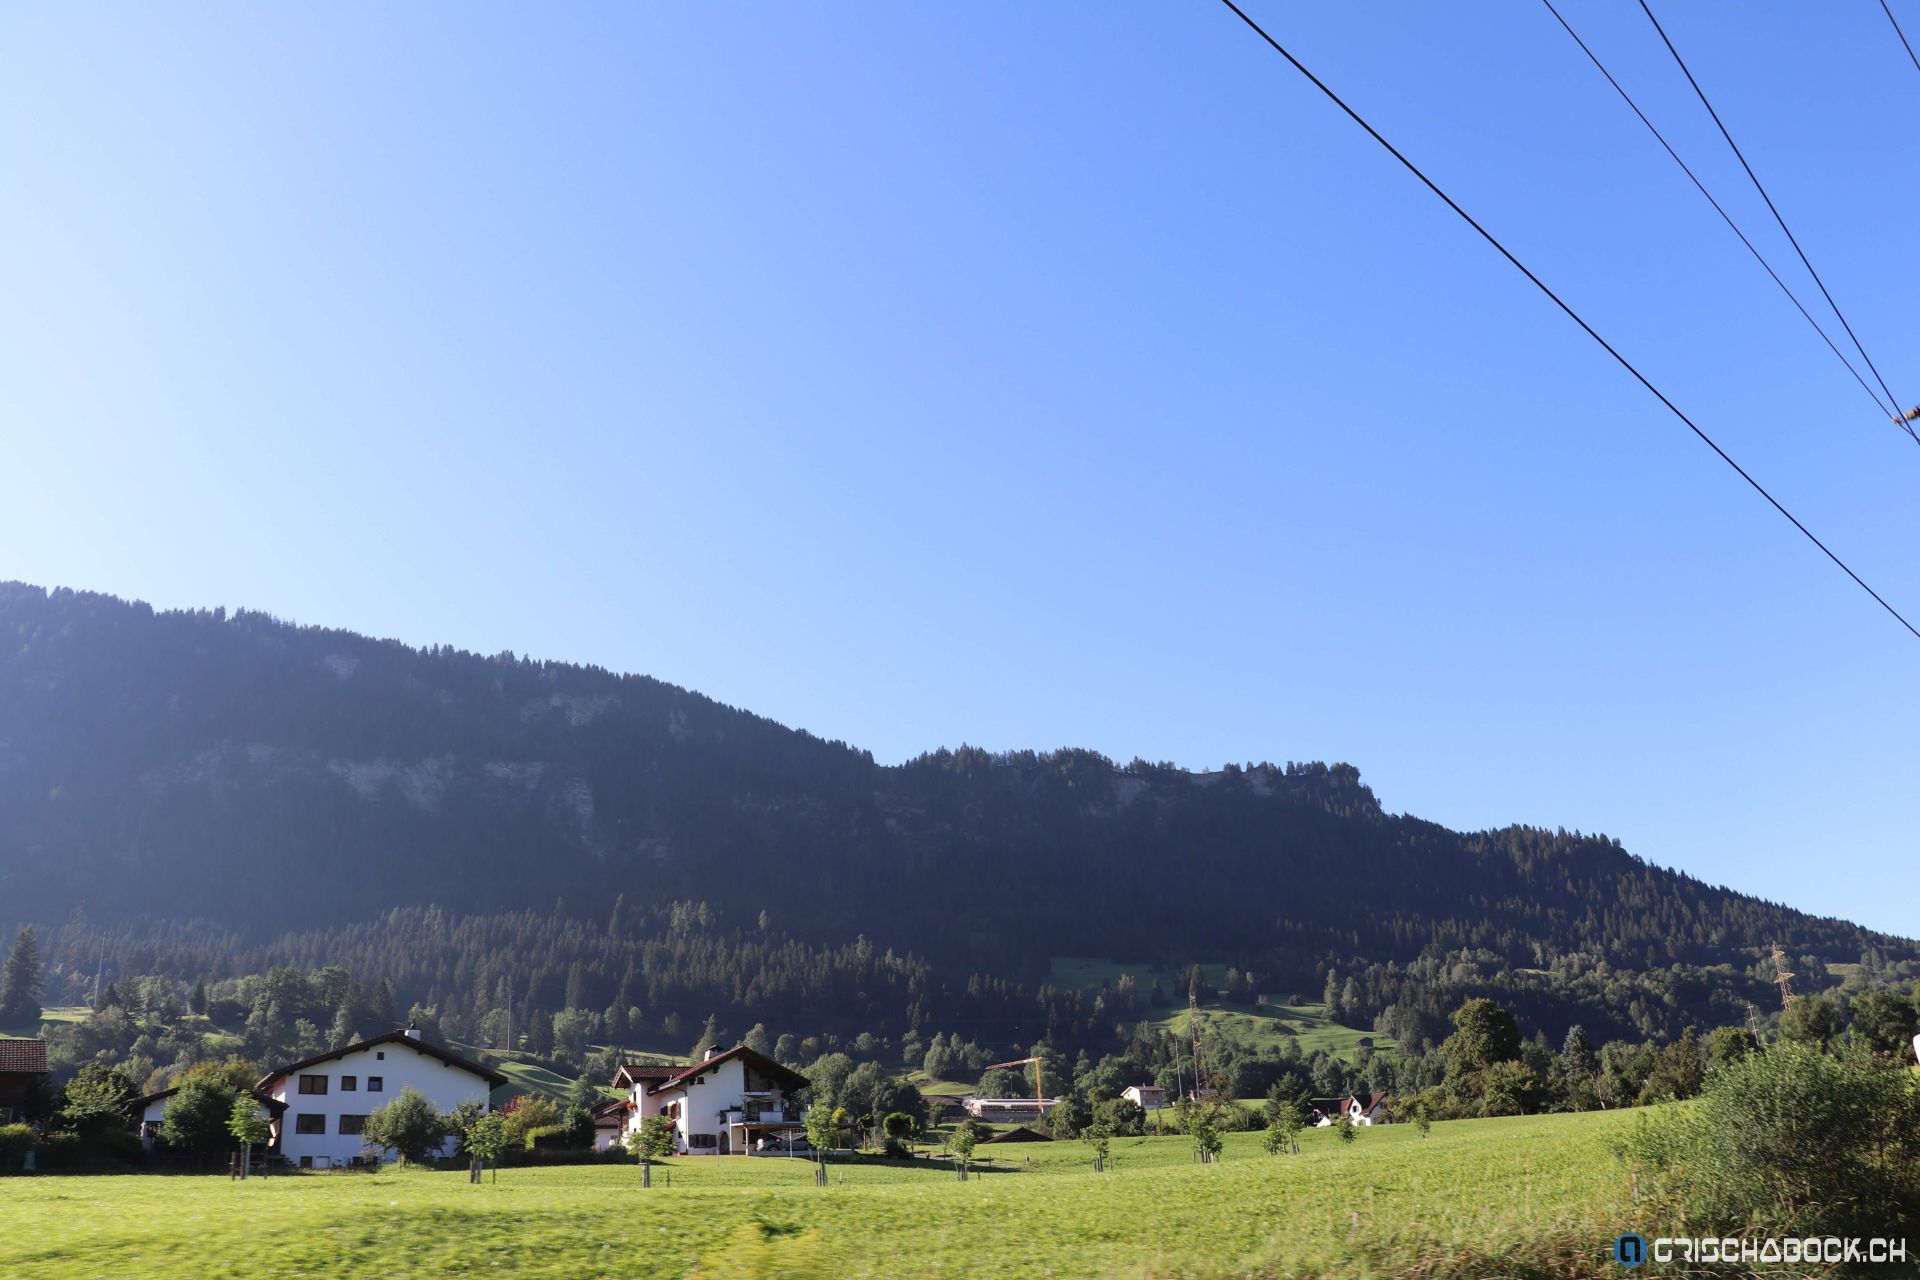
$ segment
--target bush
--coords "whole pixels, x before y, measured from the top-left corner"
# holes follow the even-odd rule
[[[1621,1142],[1621,1155],[1653,1174],[1655,1189],[1676,1221],[1715,1233],[1753,1227],[1782,1233],[1897,1236],[1920,1226],[1920,1082],[1894,1064],[1855,1050],[1833,1057],[1808,1044],[1783,1043],[1720,1068],[1708,1077],[1698,1103],[1645,1117]]]
[[[26,1152],[33,1143],[33,1130],[25,1124],[0,1125],[0,1174],[15,1173],[22,1169]]]

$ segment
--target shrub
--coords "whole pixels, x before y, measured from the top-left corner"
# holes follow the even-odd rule
[[[1831,1057],[1811,1045],[1786,1042],[1726,1065],[1708,1077],[1698,1103],[1645,1117],[1620,1143],[1623,1158],[1653,1173],[1657,1191],[1676,1220],[1705,1230],[1770,1229],[1779,1232],[1844,1235],[1896,1235],[1920,1225],[1920,1082],[1899,1067],[1857,1050]]]
[[[33,1130],[25,1124],[0,1125],[0,1174],[21,1172],[25,1154],[33,1142]]]

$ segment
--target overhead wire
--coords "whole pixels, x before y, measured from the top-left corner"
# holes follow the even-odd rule
[[[1681,156],[1597,55],[1550,0],[1541,0],[1545,7],[1735,235],[1872,401],[1882,416],[1893,419],[1916,444],[1920,444],[1920,434],[1910,425],[1900,421],[1898,405],[1885,402],[1786,283],[1767,259]]]
[[[1920,631],[1805,525],[1535,273],[1360,114],[1232,0],[1220,2],[1394,158],[1539,290],[1784,518],[1915,638],[1920,640]]]
[[[1895,408],[1896,419],[1903,422],[1898,407],[1902,402],[1889,388],[1846,317],[1839,307],[1772,199],[1684,59],[1654,14],[1647,0],[1639,0],[1639,4],[1743,168],[1856,348],[1877,382]]]
[[[1907,38],[1887,0],[1880,0],[1881,6],[1893,27],[1901,43],[1918,72],[1920,70],[1920,55],[1916,55],[1914,48]]]

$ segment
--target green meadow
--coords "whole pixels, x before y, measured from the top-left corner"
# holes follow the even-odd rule
[[[1470,1278],[1618,1274],[1605,1245],[1631,1223],[1625,1175],[1607,1149],[1620,1112],[1441,1123],[1423,1140],[1411,1125],[1368,1129],[1343,1146],[1329,1129],[1307,1132],[1300,1156],[1267,1156],[1257,1134],[1230,1134],[1221,1164],[1195,1165],[1185,1138],[1115,1139],[1109,1172],[1093,1173],[1085,1143],[994,1144],[966,1183],[940,1161],[848,1161],[830,1166],[830,1186],[818,1189],[806,1161],[780,1158],[682,1158],[657,1167],[649,1190],[633,1165],[508,1169],[479,1187],[458,1172],[289,1174],[237,1183],[220,1176],[16,1177],[0,1181],[0,1274],[11,1278],[488,1275],[571,1277],[1267,1277],[1405,1276]]]

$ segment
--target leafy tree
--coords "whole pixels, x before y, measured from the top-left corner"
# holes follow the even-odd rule
[[[1540,1110],[1542,1102],[1539,1079],[1518,1060],[1495,1061],[1469,1077],[1472,1091],[1480,1097],[1480,1114],[1484,1116],[1505,1116],[1529,1114]]]
[[[902,1157],[909,1154],[907,1140],[919,1132],[919,1123],[915,1116],[901,1112],[891,1112],[886,1114],[882,1123],[886,1139],[886,1153],[890,1156]]]
[[[1822,994],[1797,998],[1781,1012],[1780,1031],[1782,1039],[1790,1042],[1824,1048],[1832,1044],[1841,1032],[1840,1016],[1832,1001]]]
[[[1112,1127],[1105,1119],[1096,1120],[1081,1136],[1094,1149],[1096,1169],[1104,1171],[1110,1158]]]
[[[953,1127],[946,1139],[945,1144],[963,1169],[971,1159],[978,1142],[978,1131],[971,1121],[963,1121]]]
[[[756,1022],[748,1031],[742,1041],[745,1047],[763,1055],[772,1056],[772,1043],[764,1023]]]
[[[505,1139],[511,1148],[517,1150],[528,1148],[534,1132],[555,1127],[561,1118],[558,1106],[547,1098],[537,1095],[519,1095],[509,1101],[503,1109]]]
[[[0,968],[0,1025],[25,1026],[39,1023],[42,1011],[40,1001],[44,985],[42,962],[35,930],[28,925],[19,931],[4,966]]]
[[[467,1099],[457,1104],[444,1114],[443,1118],[448,1134],[459,1139],[463,1147],[469,1146],[469,1140],[476,1127],[491,1114],[485,1103],[475,1099]]]
[[[1693,1097],[1699,1092],[1705,1077],[1705,1066],[1700,1046],[1693,1030],[1690,1026],[1680,1038],[1658,1051],[1653,1069],[1649,1074],[1639,1099],[1643,1103],[1665,1100],[1681,1100]]]
[[[1913,1003],[1889,990],[1880,989],[1867,992],[1854,999],[1851,1006],[1852,1034],[1873,1052],[1899,1057],[1909,1053],[1915,1031],[1920,1029],[1920,1017]]]
[[[1343,1113],[1336,1121],[1334,1127],[1339,1140],[1343,1144],[1352,1144],[1357,1138],[1357,1128],[1349,1115]]]
[[[248,1093],[235,1099],[228,1118],[228,1132],[243,1154],[243,1175],[250,1162],[251,1150],[254,1146],[268,1141],[271,1137],[271,1120],[262,1114],[257,1100]]]
[[[1487,998],[1475,998],[1464,1003],[1452,1016],[1456,1030],[1443,1045],[1449,1079],[1459,1079],[1497,1063],[1519,1060],[1521,1053],[1521,1039],[1516,1022],[1510,1013]]]
[[[166,1105],[159,1133],[160,1138],[171,1148],[201,1156],[227,1150],[231,1135],[229,1124],[237,1098],[248,1096],[217,1074],[209,1072],[187,1077]]]
[[[1728,1026],[1714,1029],[1706,1039],[1705,1050],[1708,1071],[1716,1071],[1731,1065],[1759,1049],[1758,1043],[1751,1032],[1744,1027]]]
[[[448,1135],[446,1122],[427,1098],[409,1085],[392,1101],[368,1115],[363,1126],[362,1135],[365,1145],[396,1150],[403,1162],[422,1161],[438,1151]]]
[[[625,1140],[628,1151],[644,1163],[667,1159],[674,1155],[676,1147],[676,1131],[673,1122],[665,1116],[651,1116],[643,1119],[637,1128],[629,1132]]]
[[[1714,1234],[1731,1222],[1759,1234],[1908,1236],[1920,1227],[1920,1082],[1897,1064],[1856,1049],[1829,1056],[1813,1044],[1790,1040],[1732,1063],[1709,1076],[1694,1107],[1664,1109],[1643,1118],[1621,1143],[1627,1159],[1653,1173],[1661,1209],[1674,1220]]]
[[[88,1061],[65,1087],[60,1115],[71,1128],[84,1134],[96,1135],[119,1126],[125,1119],[126,1105],[134,1096],[133,1083],[121,1068]]]
[[[476,1118],[467,1126],[462,1139],[463,1149],[480,1162],[493,1166],[496,1182],[498,1164],[508,1147],[503,1117],[496,1113],[486,1113]]]
[[[842,1130],[847,1122],[847,1114],[843,1108],[824,1106],[816,1102],[805,1114],[804,1123],[810,1146],[817,1152],[824,1154],[838,1146]]]

